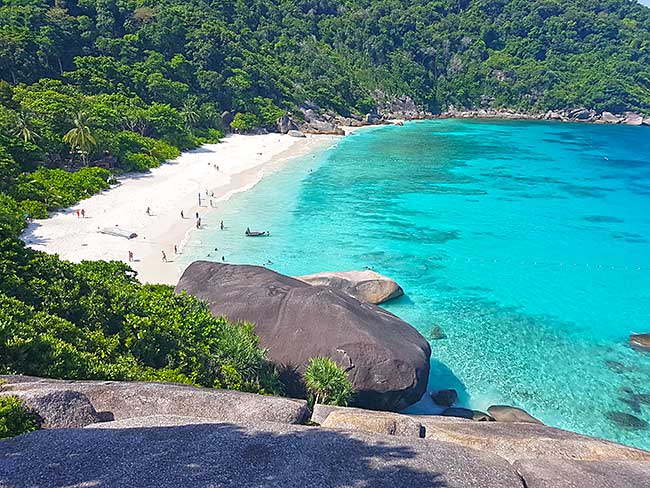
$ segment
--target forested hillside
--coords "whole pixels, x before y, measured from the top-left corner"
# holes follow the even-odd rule
[[[136,0],[3,0],[0,12],[0,71],[2,78],[12,83],[35,83],[41,78],[57,78],[89,95],[120,93],[149,103],[163,103],[179,109],[188,104],[195,104],[204,123],[215,122],[222,110],[254,114],[258,125],[268,123],[278,110],[308,100],[344,114],[351,111],[366,112],[373,104],[371,94],[376,88],[395,95],[409,95],[433,112],[450,104],[471,108],[486,105],[541,110],[581,105],[602,110],[650,110],[650,11],[633,0],[224,0],[166,0],[155,2]]]

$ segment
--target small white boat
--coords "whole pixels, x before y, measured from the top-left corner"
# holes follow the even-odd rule
[[[107,227],[99,230],[98,232],[109,235],[111,235],[128,239],[132,239],[137,237],[137,233],[116,227]]]

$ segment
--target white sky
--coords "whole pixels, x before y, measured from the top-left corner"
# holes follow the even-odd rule
[[[650,6],[650,0],[639,0],[639,3],[644,4],[642,5]]]

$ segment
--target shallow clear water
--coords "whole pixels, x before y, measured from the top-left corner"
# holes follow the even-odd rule
[[[261,265],[271,260],[270,268],[289,275],[370,267],[399,281],[408,295],[385,306],[428,336],[435,325],[441,327],[447,338],[432,341],[431,390],[451,386],[460,391],[462,404],[483,410],[495,402],[519,405],[548,424],[650,449],[650,430],[621,426],[606,416],[611,412],[624,412],[650,422],[650,406],[633,395],[650,394],[650,354],[634,351],[627,346],[630,332],[650,332],[650,128],[549,123],[456,121],[421,122],[364,130],[339,141],[335,147],[295,160],[250,191],[234,197],[206,220],[207,227],[190,242],[181,260],[184,265],[197,258]],[[253,239],[242,236],[247,225],[256,230],[271,230],[271,237]],[[435,411],[426,397],[410,411]],[[227,225],[225,232],[217,229],[221,218]]]

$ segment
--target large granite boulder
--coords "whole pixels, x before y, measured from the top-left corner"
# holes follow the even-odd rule
[[[504,405],[496,405],[488,407],[488,414],[499,422],[522,422],[542,424],[543,423],[520,408]]]
[[[446,407],[451,407],[457,401],[458,397],[456,390],[452,389],[445,389],[430,393],[431,398],[434,403],[439,406]]]
[[[637,488],[650,486],[650,463],[646,462],[624,461],[591,461],[532,459],[515,462],[515,467],[526,483],[526,488]]]
[[[434,487],[457,488],[522,488],[521,479],[509,463],[495,455],[447,443],[410,438],[269,423],[178,425],[176,419],[166,422],[160,417],[138,419],[134,426],[128,421],[105,424],[98,428],[42,430],[0,442],[0,487],[79,487],[84,486],[162,488],[192,487],[255,488],[359,488]]]
[[[575,433],[539,424],[504,422],[476,422],[457,419],[452,422],[447,418],[431,415],[410,416],[425,427],[425,438],[440,441],[450,442],[496,454],[512,462],[519,459],[538,458],[553,458],[587,460],[630,460],[650,462],[650,452],[636,449],[612,442]]]
[[[403,295],[403,290],[395,281],[371,270],[364,270],[360,271],[334,272],[324,272],[300,276],[296,278],[312,285],[331,287],[342,291],[362,301],[373,304],[379,304],[389,300]]]
[[[285,371],[295,371],[296,387],[290,385],[291,395],[299,392],[299,374],[306,366],[310,358],[321,356],[330,357],[346,370],[357,392],[355,399],[357,405],[380,410],[400,410],[420,399],[426,388],[429,372],[430,347],[426,340],[412,327],[394,315],[376,306],[361,302],[347,294],[328,287],[315,286],[261,267],[243,265],[239,266],[200,261],[191,264],[184,272],[176,288],[177,292],[185,291],[205,301],[214,315],[227,317],[233,321],[247,321],[255,324],[255,331],[272,360],[282,365]]]
[[[616,124],[620,123],[621,121],[618,117],[610,112],[604,111],[601,115],[601,116],[600,120],[605,123]]]
[[[389,435],[419,438],[424,437],[424,429],[421,423],[407,416],[389,412],[365,411],[360,411],[338,409],[331,412],[322,424],[323,427],[366,432]]]
[[[224,111],[221,115],[221,123],[223,127],[227,130],[231,129],[230,128],[230,124],[234,119],[234,117],[232,113],[228,111]]]
[[[41,428],[77,428],[101,421],[101,417],[96,411],[87,396],[77,391],[66,389],[51,389],[28,390],[13,392],[0,392],[0,397],[9,395],[18,397],[29,411],[34,414]]]
[[[636,113],[632,112],[625,112],[625,116],[621,123],[626,124],[624,125],[641,126],[643,123],[643,117],[640,115]]]
[[[285,113],[283,116],[277,119],[276,124],[277,129],[279,133],[285,134],[292,130],[296,130],[299,128],[296,124],[291,118],[289,114]]]
[[[595,111],[582,108],[570,110],[568,114],[570,119],[574,120],[585,121],[590,121],[594,120],[596,115]]]
[[[51,392],[55,390],[76,392],[86,396],[102,420],[115,420],[154,415],[196,416],[219,421],[244,422],[271,421],[285,423],[302,423],[309,415],[308,407],[304,400],[259,395],[235,391],[213,389],[166,383],[95,381],[77,381],[30,378],[26,381],[15,380],[16,376],[3,376],[9,382],[0,386],[0,393],[11,393],[21,397],[27,393]]]
[[[333,123],[322,120],[314,119],[309,122],[305,124],[301,127],[301,130],[306,133],[318,134],[345,135],[345,131],[337,126]]]

